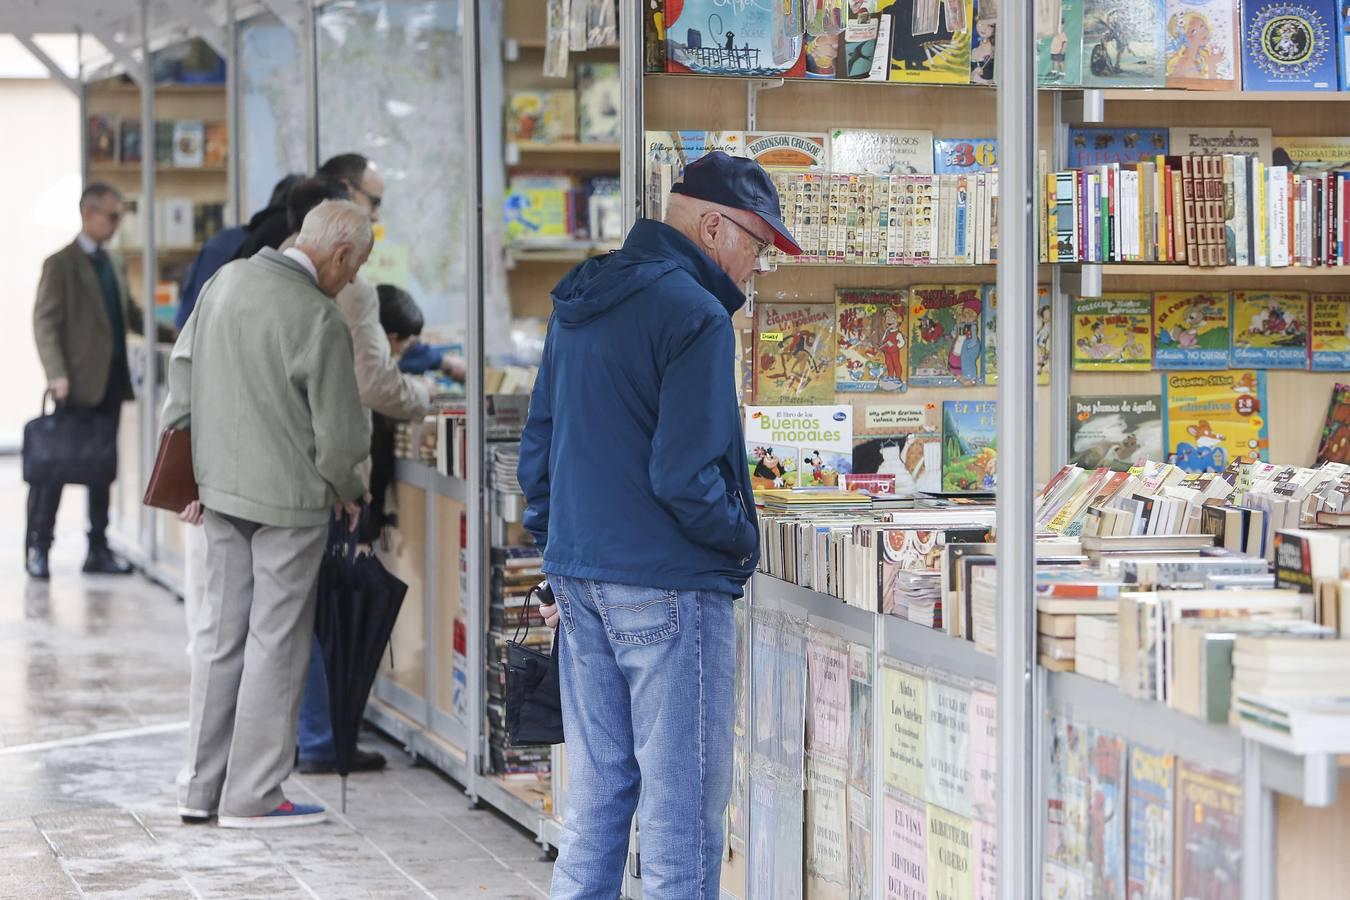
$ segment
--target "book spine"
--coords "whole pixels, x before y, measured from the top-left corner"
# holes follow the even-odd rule
[[[1236,250],[1236,160],[1234,154],[1226,154],[1221,157],[1222,167],[1224,213],[1223,217],[1224,227],[1224,260],[1227,265],[1234,265],[1237,259]]]
[[[1043,256],[1049,263],[1058,263],[1060,259],[1059,253],[1058,230],[1058,173],[1047,174],[1042,183],[1044,194],[1042,206],[1042,224]]]
[[[1234,211],[1233,222],[1234,250],[1230,260],[1231,264],[1242,266],[1251,265],[1248,252],[1249,230],[1247,211],[1248,188],[1247,183],[1247,157],[1239,155],[1233,158],[1233,175]]]
[[[1199,255],[1197,209],[1195,194],[1196,179],[1194,175],[1194,156],[1181,156],[1182,174],[1181,181],[1184,206],[1183,219],[1185,231],[1184,238],[1187,265],[1193,267],[1200,266]]]

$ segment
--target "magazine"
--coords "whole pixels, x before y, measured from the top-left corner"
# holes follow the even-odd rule
[[[1124,740],[1112,734],[1094,728],[1087,731],[1088,794],[1087,854],[1090,865],[1092,896],[1104,900],[1126,900],[1126,745]]]
[[[977,284],[954,285],[917,285],[910,289],[910,385],[944,386],[975,385],[984,381],[984,316],[981,286]]]
[[[1242,896],[1241,877],[1243,801],[1241,782],[1231,774],[1200,767],[1179,759],[1176,772],[1176,800],[1177,804],[1175,862],[1177,873],[1177,896],[1183,900],[1202,897],[1208,900],[1238,900]]]
[[[1136,743],[1129,751],[1128,800],[1128,848],[1127,871],[1129,897],[1141,900],[1170,900],[1173,896],[1174,780],[1175,758],[1169,753],[1159,753]]]
[[[837,353],[835,367],[835,390],[840,393],[886,391],[905,391],[908,372],[908,299],[905,290],[839,288],[836,292],[836,327]]]

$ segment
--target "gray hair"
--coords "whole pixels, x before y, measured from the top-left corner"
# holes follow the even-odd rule
[[[362,208],[348,200],[326,200],[313,208],[305,217],[296,241],[297,246],[309,248],[319,252],[328,252],[343,244],[351,245],[360,255],[368,252],[373,245],[373,233],[371,219]]]
[[[104,182],[91,182],[82,191],[79,202],[79,207],[82,212],[93,208],[97,202],[101,201],[108,197],[121,201],[123,196],[117,189]]]

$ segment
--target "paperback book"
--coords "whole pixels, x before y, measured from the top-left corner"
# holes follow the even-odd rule
[[[997,432],[996,401],[968,401],[960,400],[943,402],[942,485],[942,493],[988,493],[997,489]]]
[[[977,284],[963,285],[917,285],[910,289],[910,383],[914,385],[941,386],[975,385],[983,382],[983,333],[984,318],[981,286]]]
[[[1166,80],[1164,56],[1166,33],[1166,9],[1163,0],[1084,0],[1084,20],[1082,55],[1084,61],[1083,86],[1107,88],[1144,87],[1163,87]]]
[[[833,400],[835,387],[835,308],[833,304],[793,304],[761,303],[756,305],[755,351],[756,355],[755,399],[758,404],[827,403]]]
[[[882,668],[883,705],[882,710],[885,730],[883,770],[887,789],[922,798],[925,790],[927,684],[920,670],[889,664]]]
[[[832,406],[807,406],[747,407],[745,435],[747,444],[747,458],[753,489],[757,491],[799,487],[838,487],[842,476],[852,473],[852,407],[847,405]]]
[[[1312,294],[1311,299],[1311,331],[1310,366],[1313,371],[1350,371],[1350,294]]]
[[[1333,463],[1350,464],[1350,385],[1338,384],[1332,388],[1331,398],[1316,457],[1316,465],[1320,466],[1329,462]]]
[[[1309,298],[1307,293],[1296,291],[1275,292],[1257,291],[1236,291],[1233,299],[1231,364],[1236,368],[1287,369],[1307,369],[1309,364]]]
[[[890,82],[937,84],[968,84],[970,79],[970,55],[974,13],[972,0],[894,0],[880,10],[890,16],[891,32],[890,59]]]
[[[1001,0],[974,0],[974,22],[972,30],[970,57],[970,84],[989,86],[996,84],[996,36],[999,4]]]
[[[1144,900],[1170,900],[1173,896],[1173,850],[1175,787],[1174,780],[1175,758],[1169,753],[1158,753],[1138,744],[1130,746],[1128,788],[1128,853],[1127,872],[1129,897]]]
[[[1094,728],[1088,729],[1087,765],[1088,779],[1087,828],[1087,854],[1091,876],[1091,896],[1103,900],[1126,900],[1126,744],[1124,740],[1110,733]]]
[[[893,492],[900,496],[911,496],[914,492],[937,493],[942,492],[941,473],[942,436],[938,430],[878,437],[869,437],[858,442],[853,449],[853,473],[887,475],[895,479]]]
[[[1036,31],[1037,79],[1041,85],[1054,87],[1077,86],[1082,83],[1083,19],[1083,0],[1036,0]]]
[[[1203,372],[1164,375],[1165,426],[1169,462],[1189,473],[1222,472],[1234,461],[1266,461],[1269,457],[1269,438],[1266,414],[1266,372],[1254,370]]]
[[[837,351],[835,366],[835,390],[842,393],[888,391],[905,391],[908,372],[908,297],[904,290],[840,288],[836,292],[836,329]]]
[[[936,898],[972,898],[974,889],[973,874],[975,868],[971,836],[972,821],[968,818],[931,802],[927,804],[928,824],[928,870],[929,896]]]
[[[1243,0],[1242,70],[1243,88],[1250,91],[1333,91],[1338,89],[1337,52],[1334,31],[1336,27],[1336,0]]]
[[[783,169],[798,170],[828,170],[830,166],[828,151],[828,135],[822,133],[766,132],[749,132],[744,135],[745,146],[744,155],[754,160],[767,170]]]
[[[666,3],[666,58],[668,71],[716,75],[796,77],[805,73],[802,58],[805,25],[800,4],[738,4],[729,8],[722,0],[685,0],[681,3]]]
[[[1122,472],[1149,460],[1161,459],[1164,455],[1163,424],[1163,404],[1161,395],[1075,395],[1070,398],[1070,464],[1091,470],[1103,467]]]
[[[883,806],[885,820],[884,845],[885,875],[888,897],[929,897],[929,877],[928,815],[924,803],[911,795],[887,792]],[[870,869],[873,862],[865,860],[864,867]]]
[[[927,731],[926,798],[932,803],[961,816],[969,816],[971,811],[972,773],[970,767],[971,758],[970,715],[971,691],[965,686],[929,678],[928,684],[927,712],[928,716]]]
[[[1177,89],[1238,91],[1240,15],[1240,0],[1168,0],[1166,65],[1167,87]]]
[[[1105,294],[1099,297],[1076,298],[1073,303],[1073,368],[1077,370],[1120,371],[1147,371],[1152,368],[1153,326],[1152,298],[1145,294]]]
[[[1230,342],[1230,297],[1226,294],[1200,292],[1196,293],[1157,293],[1154,298],[1154,366],[1159,370],[1220,369],[1228,365]]]

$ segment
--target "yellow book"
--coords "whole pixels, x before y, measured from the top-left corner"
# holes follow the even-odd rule
[[[1054,173],[1047,175],[1045,183],[1045,202],[1047,221],[1047,228],[1048,262],[1055,263],[1059,262],[1058,242],[1056,237],[1058,232],[1057,199],[1057,180]]]

